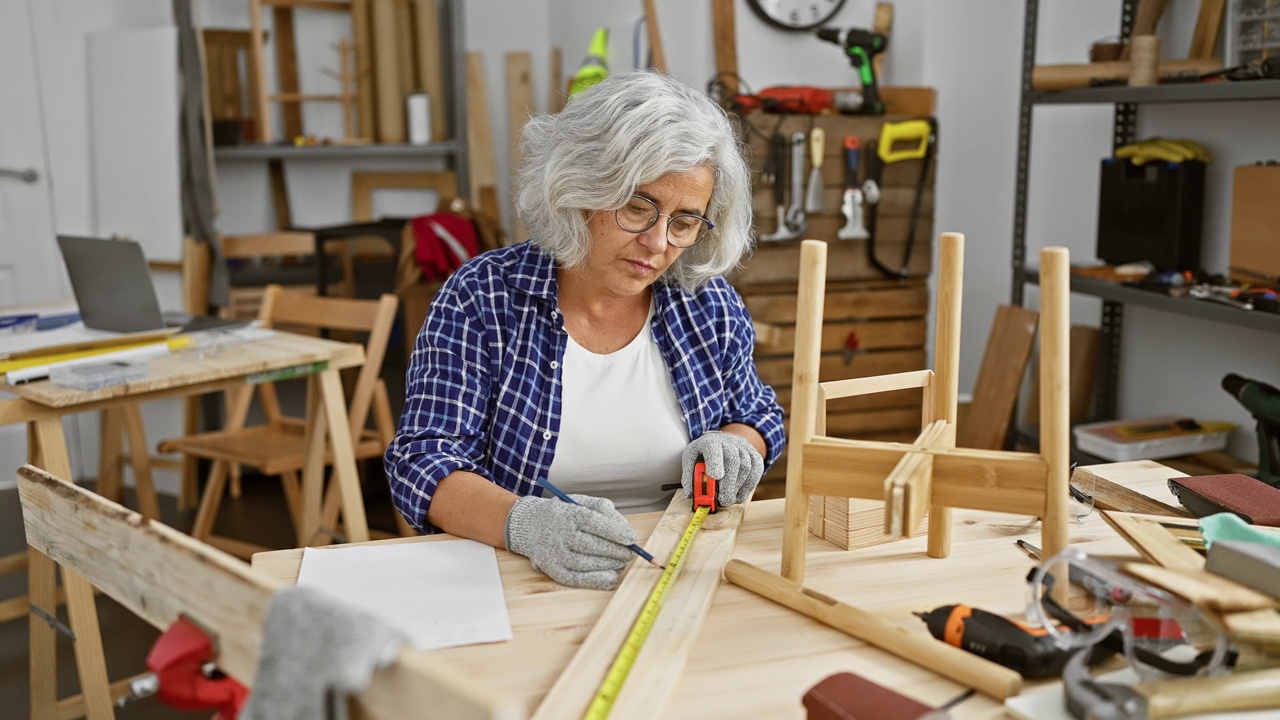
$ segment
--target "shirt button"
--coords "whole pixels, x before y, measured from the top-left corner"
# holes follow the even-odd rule
[[[556,361],[551,361],[550,364],[550,368],[554,370],[558,368],[560,364]]]
[[[552,432],[548,431],[544,431],[543,436],[544,440],[550,440],[552,437]]]

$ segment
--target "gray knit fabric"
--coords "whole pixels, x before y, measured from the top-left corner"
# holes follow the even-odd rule
[[[311,588],[293,587],[281,591],[274,597],[265,622],[261,652],[252,692],[240,716],[241,720],[312,720],[328,718],[343,720],[347,717],[346,697],[367,686],[375,670],[392,662],[408,640],[407,636],[381,619]]]
[[[634,557],[628,546],[638,540],[624,517],[608,499],[581,495],[570,495],[579,505],[573,505],[556,499],[528,496],[519,498],[509,513],[506,525],[506,549],[528,557],[534,567],[562,584],[590,589],[609,590],[617,585],[620,573]]]
[[[701,459],[705,464],[706,473],[717,480],[716,499],[718,507],[747,502],[751,498],[764,472],[764,462],[762,456],[749,441],[738,435],[717,431],[711,431],[704,434],[687,446],[682,455],[682,485],[687,497],[692,497],[693,474],[696,463]]]

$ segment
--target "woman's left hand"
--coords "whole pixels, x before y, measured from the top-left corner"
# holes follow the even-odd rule
[[[741,436],[726,432],[709,431],[690,443],[683,452],[681,482],[687,497],[692,497],[693,476],[695,464],[700,460],[704,462],[706,473],[717,480],[717,505],[724,506],[746,502],[750,499],[764,472],[764,459],[751,442]]]

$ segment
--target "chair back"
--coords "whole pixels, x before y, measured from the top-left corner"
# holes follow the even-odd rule
[[[371,406],[376,402],[379,406],[376,416],[379,434],[395,431],[382,427],[384,420],[383,404],[387,402],[387,391],[380,374],[396,315],[398,299],[394,294],[386,293],[376,300],[328,297],[284,291],[280,285],[268,285],[258,318],[265,328],[284,326],[367,334],[365,345],[365,361],[350,389],[349,420],[354,440],[358,441],[367,421]]]

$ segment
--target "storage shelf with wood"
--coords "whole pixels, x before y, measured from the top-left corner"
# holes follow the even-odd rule
[[[1034,92],[1030,99],[1033,104],[1148,104],[1229,101],[1264,100],[1280,99],[1280,80],[1249,80],[1228,82],[1197,82],[1162,84],[1149,86],[1131,87],[1125,85],[1094,87],[1054,91],[1044,91]]]
[[[214,147],[214,156],[217,161],[252,160],[334,159],[339,158],[363,159],[420,158],[432,157],[451,158],[461,150],[461,143],[456,140],[426,145],[388,144],[339,144],[304,146],[281,144],[255,144]]]
[[[920,88],[912,95],[911,114],[892,114],[882,116],[749,114],[743,119],[762,132],[746,133],[755,172],[754,199],[757,242],[753,255],[729,279],[739,291],[754,320],[772,330],[757,343],[755,358],[762,380],[774,388],[785,411],[790,410],[800,246],[802,238],[828,241],[828,274],[825,300],[820,381],[827,381],[925,369],[927,365],[925,345],[930,301],[928,283],[932,263],[934,191],[932,166],[928,170],[910,257],[904,262],[910,218],[923,161],[916,159],[887,164],[884,170],[874,247],[881,262],[894,268],[906,264],[907,279],[887,278],[868,258],[867,240],[837,240],[837,233],[845,224],[840,205],[845,183],[843,137],[857,135],[863,148],[859,174],[865,180],[868,157],[884,123],[926,117],[933,112],[935,94],[932,89]],[[807,214],[808,229],[798,239],[774,242],[758,240],[779,226],[772,186],[762,181],[760,172],[769,149],[767,134],[809,133],[814,128],[821,128],[826,136],[821,173],[824,211]],[[922,397],[917,389],[843,399],[828,405],[827,434],[847,438],[911,441],[920,431]],[[785,455],[763,480],[756,498],[779,497],[784,493]],[[811,164],[806,161],[806,187]]]

